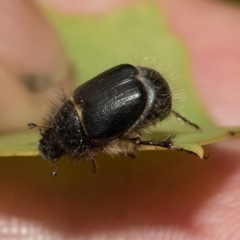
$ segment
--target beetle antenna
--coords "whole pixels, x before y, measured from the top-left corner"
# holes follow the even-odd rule
[[[37,124],[33,123],[29,123],[26,125],[30,128],[28,129],[39,128],[39,127]]]
[[[38,128],[39,131],[41,135],[43,135],[43,131],[41,127],[34,123],[29,123],[26,125],[30,128],[28,129]]]

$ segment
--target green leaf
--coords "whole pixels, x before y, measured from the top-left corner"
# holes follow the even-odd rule
[[[34,156],[39,155],[38,151],[37,150],[37,143],[39,138],[39,134],[35,131],[27,131],[23,132],[19,132],[8,134],[4,134],[0,135],[0,156]]]
[[[50,9],[45,9],[46,15],[50,20],[61,38],[70,62],[72,62],[76,70],[76,86],[89,79],[112,66],[122,63],[131,63],[135,65],[144,65],[154,68],[162,73],[171,85],[173,97],[173,108],[187,118],[196,123],[202,128],[202,131],[197,131],[170,116],[166,121],[160,123],[151,132],[148,137],[154,139],[163,139],[172,134],[176,134],[175,143],[178,147],[183,147],[203,157],[203,151],[200,145],[214,142],[230,136],[229,131],[237,131],[240,129],[225,129],[217,128],[206,115],[196,98],[189,75],[186,53],[183,44],[169,30],[165,20],[156,6],[150,3],[144,3],[128,9],[116,11],[105,16],[99,17],[74,17],[61,14]],[[29,131],[22,133],[17,133],[0,136],[0,156],[15,156],[38,155],[37,144],[39,136],[36,130]]]

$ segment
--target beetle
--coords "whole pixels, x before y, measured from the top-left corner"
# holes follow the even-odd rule
[[[65,96],[61,98],[61,105],[56,107],[44,121],[42,126],[40,127],[33,123],[28,124],[29,128],[39,127],[41,138],[38,144],[38,149],[42,157],[55,163],[63,156],[69,156],[75,158],[87,158],[91,160],[96,171],[96,164],[95,160],[99,150],[112,155],[122,154],[134,157],[134,154],[140,149],[142,145],[155,146],[182,151],[194,154],[195,153],[176,146],[174,144],[174,135],[169,136],[165,141],[152,141],[143,138],[143,133],[148,127],[153,126],[157,123],[166,119],[169,115],[173,115],[187,124],[200,131],[200,127],[172,109],[172,94],[169,84],[159,72],[151,68],[139,66],[134,66],[130,64],[122,64],[109,69],[77,87],[70,99]]]

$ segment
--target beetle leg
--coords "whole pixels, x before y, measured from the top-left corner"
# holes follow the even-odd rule
[[[173,110],[170,112],[173,113],[175,117],[187,124],[193,127],[198,130],[202,131],[202,129],[196,124],[192,122],[186,118],[182,116],[182,115],[177,112]]]
[[[93,169],[92,167],[92,173],[96,174],[99,168],[97,164],[96,159],[97,158],[93,157],[91,159]]]
[[[164,141],[142,141],[139,139],[130,139],[128,140],[134,141],[138,145],[155,146],[161,147],[163,148],[170,149],[174,150],[181,151],[198,156],[195,152],[185,149],[181,147],[175,146],[173,140],[176,136],[177,135],[171,135]],[[205,156],[202,158],[207,159],[209,158],[209,156]]]
[[[57,159],[53,159],[55,160],[52,160],[52,162],[55,168],[55,171],[51,172],[51,177],[55,177],[58,173],[58,168]]]
[[[133,141],[138,145],[142,145],[153,146],[164,147],[162,148],[172,149],[174,148],[173,143],[173,139],[174,139],[176,135],[171,135],[164,141],[143,141],[139,138],[128,139],[131,141]]]

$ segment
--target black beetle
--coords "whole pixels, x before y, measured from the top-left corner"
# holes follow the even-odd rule
[[[98,75],[80,86],[75,90],[71,99],[63,98],[61,106],[57,107],[39,128],[42,137],[38,144],[39,151],[43,158],[56,163],[59,158],[63,156],[70,156],[76,158],[87,158],[92,160],[95,170],[96,168],[95,159],[99,150],[101,150],[112,155],[123,154],[134,157],[134,153],[143,145],[158,146],[165,148],[183,151],[194,154],[193,152],[174,146],[173,141],[173,135],[164,141],[150,141],[142,138],[142,134],[145,129],[168,117],[171,113],[179,119],[199,130],[199,127],[172,109],[172,97],[171,90],[167,82],[160,73],[150,68],[125,64],[121,64],[110,69]],[[33,123],[28,123],[29,128],[38,127]]]

